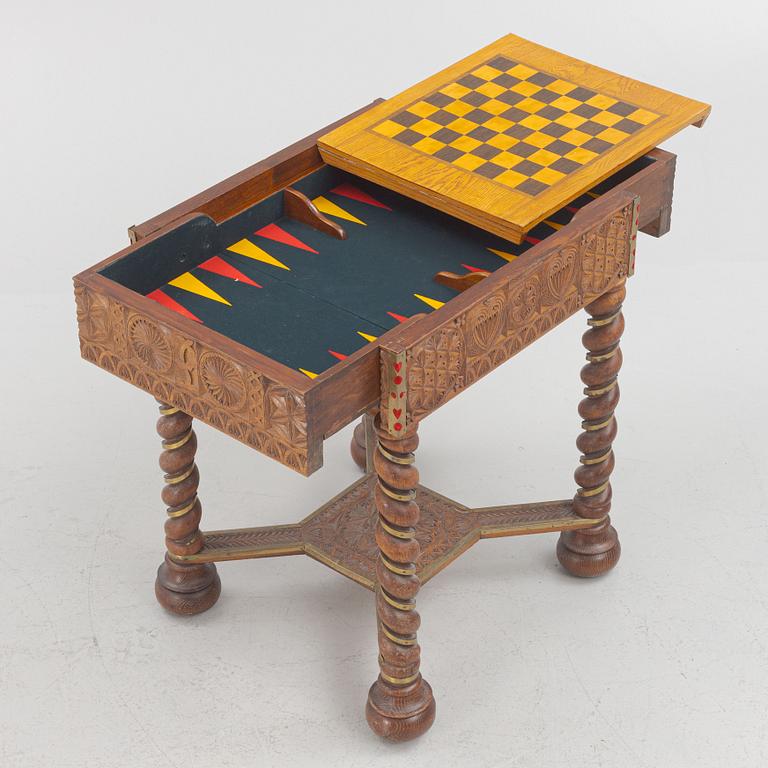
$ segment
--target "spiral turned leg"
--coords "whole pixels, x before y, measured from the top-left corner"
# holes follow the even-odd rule
[[[393,741],[404,741],[422,735],[434,723],[435,703],[431,689],[420,673],[420,650],[416,635],[421,620],[415,609],[415,598],[421,584],[415,570],[421,547],[414,535],[420,512],[415,500],[415,489],[418,484],[418,472],[414,464],[414,451],[418,444],[415,427],[402,438],[391,439],[376,420],[378,441],[373,461],[378,480],[374,494],[378,518],[375,535],[378,546],[376,605],[377,613],[380,675],[369,691],[366,712],[368,723],[375,733]]]
[[[157,423],[157,431],[162,439],[163,450],[159,461],[166,483],[161,496],[166,505],[168,518],[165,525],[167,551],[164,562],[159,567],[155,584],[155,594],[160,604],[169,611],[183,616],[204,612],[215,603],[220,593],[220,582],[214,563],[187,564],[174,560],[174,556],[192,555],[200,551],[204,543],[203,536],[198,527],[202,512],[197,493],[199,474],[194,459],[197,446],[196,437],[192,427],[192,417],[172,406],[160,403],[160,417]]]
[[[362,416],[361,420],[356,426],[354,430],[350,445],[350,451],[353,461],[365,472],[369,472],[373,471],[372,462],[373,451],[375,446],[375,433],[373,427],[375,413],[367,413]]]
[[[585,397],[579,405],[583,431],[577,440],[577,446],[581,452],[580,465],[574,475],[579,488],[574,499],[574,509],[580,517],[601,521],[591,527],[561,533],[557,548],[558,559],[566,570],[575,576],[592,577],[605,573],[616,565],[621,551],[617,533],[610,523],[609,513],[612,493],[609,479],[614,466],[612,446],[617,430],[614,412],[619,400],[618,373],[623,362],[619,342],[625,326],[621,309],[626,291],[623,283],[587,306],[589,328],[584,335],[582,341],[587,350],[587,363],[581,371]]]

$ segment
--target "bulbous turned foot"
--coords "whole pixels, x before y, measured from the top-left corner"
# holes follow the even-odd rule
[[[184,565],[175,562],[167,556],[159,568],[155,584],[155,593],[158,601],[162,607],[174,614],[187,616],[201,613],[212,607],[218,599],[221,591],[221,583],[215,565],[211,563]]]
[[[603,522],[593,527],[583,529],[561,532],[557,547],[557,556],[560,563],[571,575],[582,577],[595,577],[607,572],[615,566],[620,558],[621,548],[616,530],[610,524],[610,519],[606,518]]]
[[[365,424],[361,422],[356,425],[350,445],[350,451],[353,461],[359,466],[361,470],[366,471],[366,445]]]
[[[435,718],[436,706],[431,687],[420,675],[414,682],[406,686],[392,686],[380,678],[370,687],[366,708],[366,719],[373,732],[389,741],[398,742],[410,740],[422,735],[431,727]]]

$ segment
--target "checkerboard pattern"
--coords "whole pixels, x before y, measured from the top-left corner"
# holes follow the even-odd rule
[[[373,127],[373,131],[450,164],[532,196],[537,195],[661,117],[656,113],[567,81],[502,56],[498,56]]]

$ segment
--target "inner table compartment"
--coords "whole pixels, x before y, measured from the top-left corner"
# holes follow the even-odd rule
[[[631,164],[535,227],[519,246],[389,190],[329,166],[320,167],[292,185],[347,231],[347,239],[340,240],[285,215],[282,189],[218,224],[202,215],[184,223],[100,270],[102,275],[140,294],[169,301],[165,304],[232,339],[312,378],[327,370],[414,314],[433,311],[456,296],[456,291],[433,281],[437,272],[495,271],[568,223],[578,210],[654,163],[654,158],[646,156]]]

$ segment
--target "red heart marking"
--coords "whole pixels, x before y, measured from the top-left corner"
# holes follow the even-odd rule
[[[402,413],[402,409],[393,409],[393,413],[395,417],[395,418],[399,419]]]
[[[398,362],[394,364],[394,368],[396,372],[399,372],[400,371],[402,366],[402,362]]]
[[[403,380],[401,376],[400,377],[399,375],[394,378],[394,383],[395,385],[399,385],[401,384]]]

